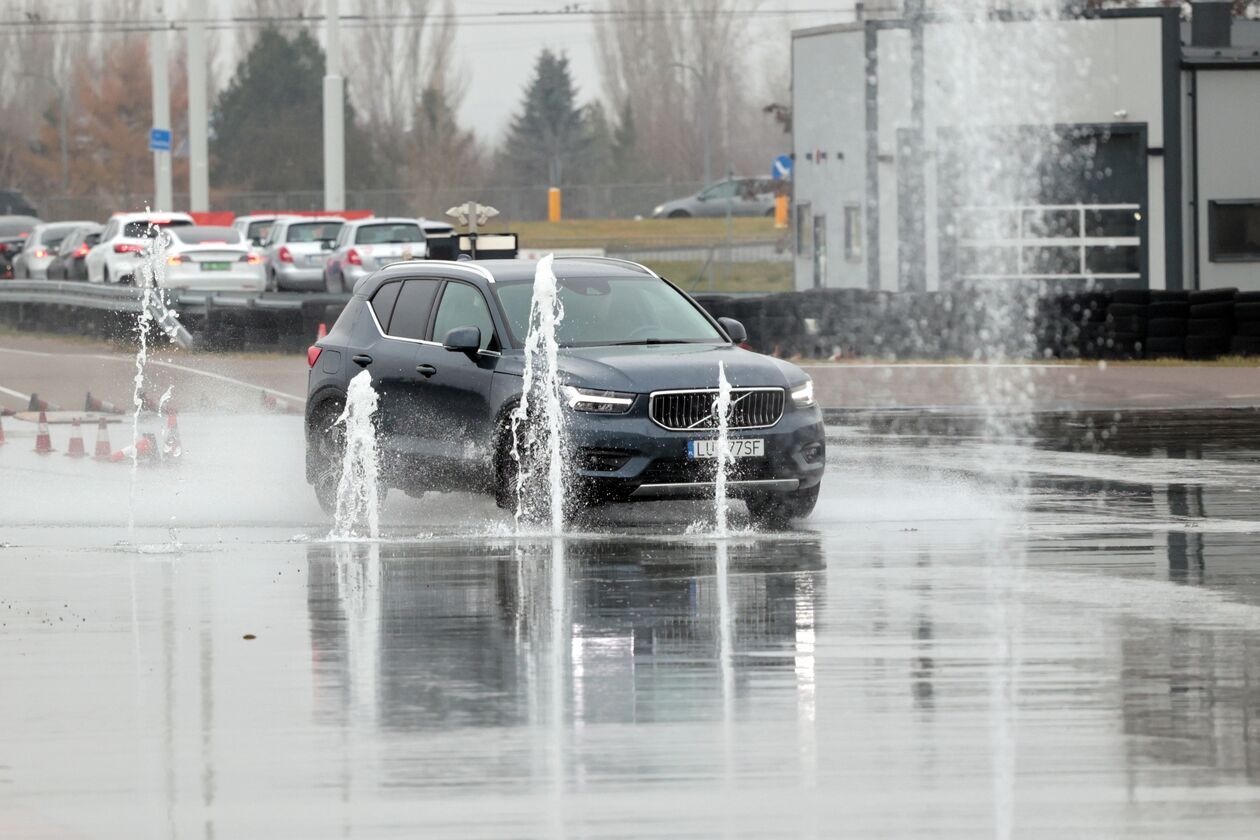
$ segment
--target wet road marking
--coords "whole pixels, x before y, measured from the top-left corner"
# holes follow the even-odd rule
[[[258,390],[304,404],[306,398],[275,389],[231,377],[178,364],[159,360],[149,360],[148,364],[206,377],[252,390]],[[95,353],[55,353],[0,347],[0,352],[31,356],[60,358],[73,357],[91,358],[134,365],[134,359]],[[29,396],[0,387],[0,391],[29,400]]]

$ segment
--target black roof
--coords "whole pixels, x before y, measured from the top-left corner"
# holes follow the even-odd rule
[[[381,269],[356,289],[357,293],[370,297],[380,285],[386,281],[406,277],[452,274],[474,280],[478,278],[487,279],[483,272],[488,273],[494,282],[510,282],[534,279],[538,260],[515,260],[445,261],[418,261],[394,263]],[[572,257],[557,257],[553,268],[560,279],[628,276],[655,276],[648,269],[633,262],[603,258]]]

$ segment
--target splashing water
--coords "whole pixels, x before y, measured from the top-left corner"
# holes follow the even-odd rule
[[[150,226],[149,231],[151,237],[142,255],[142,262],[136,273],[135,278],[141,288],[140,310],[138,314],[135,329],[138,345],[136,357],[132,399],[133,409],[131,436],[131,472],[129,490],[128,521],[128,532],[134,538],[135,518],[135,502],[139,461],[142,453],[140,443],[140,416],[146,405],[144,394],[145,371],[148,360],[150,331],[155,321],[155,312],[163,301],[159,290],[165,279],[166,254],[169,244],[169,236]]]
[[[564,493],[562,469],[564,434],[559,371],[559,347],[556,335],[564,314],[553,266],[553,254],[538,260],[533,288],[529,327],[525,343],[522,397],[512,416],[513,445],[511,455],[518,465],[515,513],[518,529],[523,516],[539,516],[543,494],[531,492],[536,474],[545,467],[547,482],[548,519],[555,534],[563,532],[564,514]]]
[[[337,499],[333,530],[330,536],[334,538],[354,538],[364,536],[356,530],[365,525],[370,539],[379,539],[379,471],[377,442],[373,418],[378,405],[378,396],[372,385],[370,373],[365,369],[352,379],[348,388],[346,407],[335,423],[344,425],[345,444],[341,475],[337,490]]]
[[[727,486],[729,470],[733,461],[729,433],[731,401],[731,385],[725,373],[724,362],[718,361],[718,391],[714,403],[713,413],[718,420],[718,433],[716,445],[715,500],[715,532],[720,537],[728,536],[727,497]]]

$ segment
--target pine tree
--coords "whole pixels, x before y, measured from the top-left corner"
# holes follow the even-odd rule
[[[534,75],[525,93],[520,112],[513,118],[500,155],[501,178],[511,183],[558,186],[580,182],[589,172],[593,139],[591,127],[583,108],[576,104],[576,93],[567,58],[544,49],[537,59]]]
[[[249,53],[240,63],[230,84],[219,96],[213,112],[211,133],[212,179],[219,186],[270,191],[317,189],[323,171],[322,112],[322,81],[326,59],[320,46],[306,30],[301,30],[291,41],[272,27],[262,30]],[[346,107],[347,176],[351,182],[364,180],[369,164],[348,101]]]

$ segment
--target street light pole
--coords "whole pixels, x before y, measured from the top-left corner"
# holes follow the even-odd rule
[[[167,30],[164,11],[160,1],[156,4],[160,23],[150,34],[150,52],[152,95],[152,126],[157,129],[170,131],[170,105]],[[154,166],[154,205],[153,210],[173,211],[173,194],[171,154],[169,150],[153,150]]]
[[[325,0],[327,34],[326,53],[326,73],[323,83],[324,190],[324,209],[331,211],[345,210],[344,94],[344,80],[341,74],[341,58],[339,12],[339,0]]]
[[[193,212],[209,211],[207,68],[206,31],[204,20],[206,15],[206,0],[189,0],[186,9],[188,24],[187,34],[188,42],[188,144],[189,166],[189,209]]]
[[[670,66],[686,70],[693,74],[696,78],[703,102],[702,131],[703,145],[703,180],[705,189],[711,184],[711,110],[712,106],[707,73],[703,73],[692,65],[680,62],[672,62]]]

